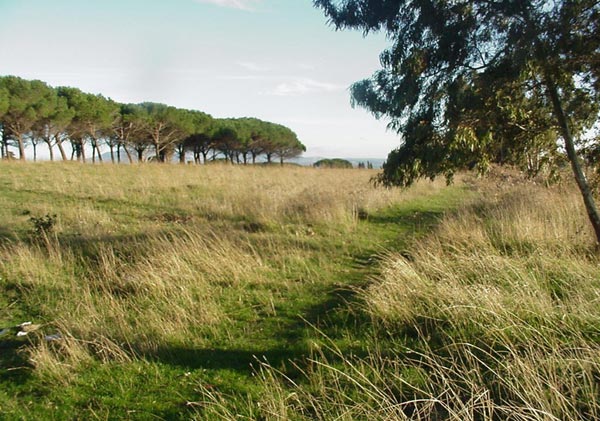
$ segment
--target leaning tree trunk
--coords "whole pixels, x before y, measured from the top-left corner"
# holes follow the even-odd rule
[[[62,141],[57,139],[56,144],[59,149],[60,154],[63,161],[67,161],[67,156],[63,146]]]
[[[98,157],[98,160],[101,164],[103,161],[103,160],[100,149],[100,146],[97,140],[96,143],[96,149]]]
[[[582,195],[586,210],[596,236],[596,242],[600,245],[600,217],[593,196],[592,192],[584,173],[575,148],[574,142],[567,118],[564,112],[556,84],[547,71],[545,84],[552,103],[554,113],[558,123],[562,137],[564,138],[566,151],[577,184]]]
[[[133,164],[133,161],[132,156],[130,152],[125,145],[123,148],[125,152],[129,162],[129,164]]]
[[[575,143],[571,131],[567,117],[564,111],[552,67],[548,61],[548,57],[549,53],[539,37],[535,35],[534,39],[535,53],[536,57],[542,65],[544,84],[553,108],[553,113],[564,141],[568,159],[569,159],[575,180],[582,196],[588,217],[592,225],[596,238],[596,244],[600,246],[600,216],[596,207],[592,192],[584,173],[575,148]],[[526,7],[523,11],[525,20],[529,29],[535,34],[539,32],[536,27],[529,14],[529,10]]]
[[[25,148],[23,136],[22,134],[19,134],[17,137],[19,152],[19,159],[23,161],[26,160],[25,152]]]

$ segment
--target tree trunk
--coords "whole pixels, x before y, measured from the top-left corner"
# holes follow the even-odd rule
[[[100,147],[98,142],[96,140],[96,149],[98,157],[99,162],[102,163],[103,161],[103,159],[101,155]]]
[[[2,129],[2,133],[0,145],[0,155],[1,159],[5,159],[5,130],[2,124],[0,126]]]
[[[125,152],[129,162],[129,164],[133,164],[133,160],[130,152],[125,145],[123,148]]]
[[[111,143],[109,146],[110,150],[111,163],[115,163],[114,147]]]
[[[33,153],[33,161],[36,162],[37,162],[37,141],[32,141]]]
[[[158,142],[156,142],[154,146],[155,146],[155,158],[156,162],[159,162],[161,153],[160,148],[160,146]]]
[[[565,142],[565,146],[567,153],[576,182],[582,195],[586,210],[596,236],[596,242],[600,245],[600,216],[596,207],[592,192],[582,169],[575,147],[568,121],[563,109],[562,104],[555,81],[546,70],[545,80],[545,84],[552,103],[554,113],[558,123],[560,130]]]
[[[44,139],[44,142],[47,144],[49,152],[50,160],[52,163],[54,160],[54,153],[51,140],[49,139]]]
[[[85,146],[82,140],[79,144],[78,154],[78,158],[80,158],[83,163],[86,163],[86,161]]]
[[[22,133],[17,136],[19,151],[19,159],[23,161],[26,160],[24,142]]]
[[[587,181],[577,154],[574,141],[568,121],[563,108],[561,100],[551,66],[548,62],[548,57],[549,53],[540,39],[539,36],[535,36],[535,53],[538,59],[543,65],[544,84],[552,104],[554,116],[558,124],[560,132],[564,140],[568,158],[577,184],[582,196],[588,217],[592,225],[596,238],[596,244],[600,246],[600,216],[596,207],[592,192]],[[523,12],[523,16],[530,30],[535,34],[540,34],[536,27],[536,23],[532,21],[528,9],[524,7]]]
[[[57,138],[56,143],[59,149],[59,151],[63,160],[63,161],[67,161],[67,157],[64,149],[62,144],[62,140],[59,141]]]

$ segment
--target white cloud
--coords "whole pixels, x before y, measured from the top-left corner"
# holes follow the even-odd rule
[[[284,82],[277,85],[275,89],[267,93],[268,95],[283,96],[298,96],[313,93],[334,92],[346,89],[346,86],[331,83],[321,82],[308,78],[297,78],[293,80]]]
[[[216,79],[229,81],[254,82],[261,84],[263,89],[259,94],[267,96],[299,96],[318,93],[329,93],[342,91],[347,89],[349,85],[338,84],[323,82],[307,77],[287,75],[269,75],[252,73],[254,74],[236,75],[219,75]]]
[[[237,62],[238,65],[243,68],[250,71],[255,72],[264,72],[270,70],[267,66],[263,66],[257,63],[244,61],[245,62]]]
[[[309,63],[299,63],[298,66],[299,69],[304,70],[315,70],[316,68],[317,67],[313,64]]]
[[[253,10],[254,6],[262,0],[195,0],[196,2],[213,4],[218,6],[238,9],[243,10]]]
[[[218,80],[235,81],[259,81],[270,80],[271,78],[265,76],[257,75],[253,75],[255,74],[251,75],[220,75],[216,76],[217,81]]]

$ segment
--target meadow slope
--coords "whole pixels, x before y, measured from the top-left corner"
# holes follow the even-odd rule
[[[0,336],[0,411],[6,419],[533,419],[579,419],[599,417],[600,270],[591,235],[576,193],[568,186],[550,188],[499,179],[484,182],[465,177],[449,188],[442,183],[422,183],[407,191],[374,189],[369,181],[375,172],[284,167],[38,164],[0,163],[0,329],[31,321],[30,333],[16,338],[14,328]]]

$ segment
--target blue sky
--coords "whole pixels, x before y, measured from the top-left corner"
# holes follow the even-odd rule
[[[386,130],[386,121],[377,121],[363,109],[351,109],[348,88],[354,82],[369,76],[379,68],[379,54],[387,45],[385,38],[378,34],[364,38],[360,32],[336,31],[330,27],[321,11],[314,8],[310,0],[0,0],[0,75],[11,74],[30,79],[41,79],[53,85],[75,86],[89,92],[100,93],[121,102],[157,101],[185,108],[202,110],[216,117],[239,117],[250,116],[287,125],[295,131],[307,148],[307,156],[384,158],[398,143],[398,136]]]

